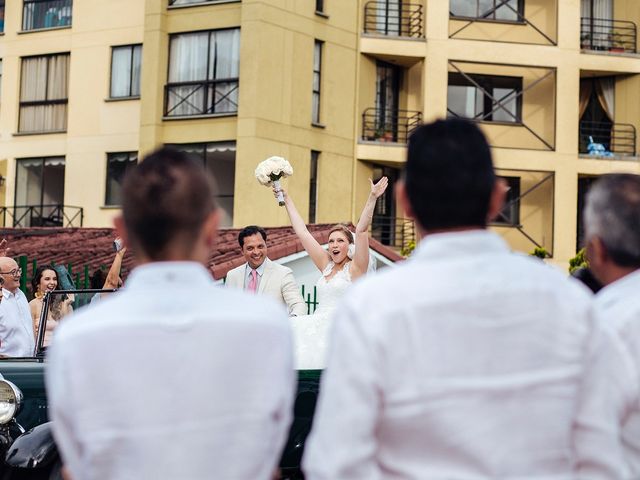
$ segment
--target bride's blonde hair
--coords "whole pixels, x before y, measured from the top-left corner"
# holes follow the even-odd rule
[[[334,232],[342,232],[346,237],[349,243],[352,244],[354,243],[354,239],[353,234],[346,225],[340,224],[336,224],[329,232],[329,236]]]

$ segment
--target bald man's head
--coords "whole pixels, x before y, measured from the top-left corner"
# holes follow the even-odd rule
[[[21,270],[20,270],[18,265],[15,260],[9,257],[0,257],[0,274],[4,280],[4,288],[14,293],[18,289],[20,285]]]

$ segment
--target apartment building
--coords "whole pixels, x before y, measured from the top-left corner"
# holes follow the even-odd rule
[[[640,118],[640,57],[636,51],[640,3],[628,0],[113,0],[0,0],[0,59],[1,63],[0,126],[0,194],[6,226],[65,225],[107,226],[118,209],[122,176],[142,155],[160,145],[171,145],[197,155],[219,180],[219,197],[228,227],[256,223],[270,226],[287,224],[286,214],[252,175],[257,163],[271,154],[288,157],[295,172],[285,185],[308,222],[355,221],[368,192],[368,179],[386,175],[395,180],[405,159],[407,137],[419,123],[448,116],[474,119],[489,137],[499,174],[510,184],[509,202],[494,226],[515,249],[526,252],[543,246],[555,262],[564,263],[576,252],[582,233],[580,213],[588,187],[596,176],[613,171],[639,172],[636,132]],[[371,231],[384,243],[401,247],[414,232],[395,204],[392,187],[379,203]]]

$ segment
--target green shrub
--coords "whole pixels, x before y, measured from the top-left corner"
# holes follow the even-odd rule
[[[400,252],[402,256],[406,257],[410,256],[413,251],[414,251],[416,247],[416,241],[412,241],[407,244],[408,245],[403,246]]]
[[[569,260],[569,273],[573,273],[577,269],[585,267],[585,268],[589,266],[586,257],[586,252],[585,248],[580,249],[575,256]]]
[[[543,247],[537,247],[529,254],[532,256],[542,259],[550,258],[551,256],[549,252]]]

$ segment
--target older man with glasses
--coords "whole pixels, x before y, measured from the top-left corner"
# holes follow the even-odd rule
[[[26,296],[20,289],[21,270],[13,259],[9,257],[0,257],[0,276],[4,279],[3,294],[3,299],[0,305],[0,355],[11,357],[27,357],[33,355],[35,344],[31,316]]]

